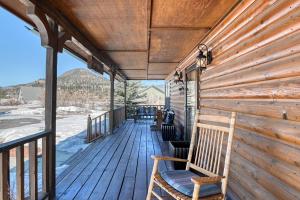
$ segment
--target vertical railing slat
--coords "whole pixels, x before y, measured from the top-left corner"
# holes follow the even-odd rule
[[[38,199],[38,184],[37,179],[38,181],[37,172],[37,141],[33,141],[29,143],[29,173],[30,179],[29,188],[30,198],[31,200],[35,200]]]
[[[16,199],[19,200],[23,200],[24,198],[24,147],[25,146],[21,145],[16,148],[16,193]]]
[[[49,193],[49,152],[50,154],[49,149],[50,148],[49,141],[49,137],[47,136],[42,139],[42,160],[43,170],[42,174],[43,180],[42,184],[43,192],[45,193]]]
[[[99,125],[100,135],[102,135],[102,115],[99,116],[99,122],[100,120]]]
[[[105,113],[104,116],[104,135],[106,135],[107,131],[107,115],[106,114],[108,113]]]
[[[1,185],[0,192],[0,199],[3,200],[9,200],[10,195],[9,182],[9,151],[5,151],[1,153],[0,154],[0,187]]]

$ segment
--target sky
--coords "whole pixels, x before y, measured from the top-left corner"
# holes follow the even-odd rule
[[[45,78],[46,49],[42,47],[39,35],[35,34],[26,28],[31,26],[0,7],[0,79],[0,87],[32,82],[32,81]],[[66,52],[58,54],[58,76],[71,69],[78,68],[85,68],[87,67],[86,63],[78,59]],[[143,81],[142,83],[148,86],[151,85],[160,85],[164,84],[164,81]]]

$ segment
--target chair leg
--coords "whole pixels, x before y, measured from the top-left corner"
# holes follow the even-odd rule
[[[194,188],[192,200],[198,200],[199,198],[200,185],[196,184],[195,183]]]
[[[148,192],[146,200],[151,200],[152,193],[154,186],[154,176],[157,172],[158,168],[158,160],[154,160],[153,170],[152,171],[151,178],[149,183]]]

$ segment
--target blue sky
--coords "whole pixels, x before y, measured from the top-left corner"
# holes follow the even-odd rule
[[[29,26],[29,25],[0,7],[0,22],[1,26],[0,37],[0,87],[18,84],[31,82],[45,77],[45,70],[46,50],[41,44],[39,36],[28,30],[25,26]],[[82,62],[81,60],[77,59],[65,52],[58,55],[58,76],[71,69],[78,68],[86,68],[86,63]],[[143,81],[143,84],[148,85],[164,84],[164,81]]]

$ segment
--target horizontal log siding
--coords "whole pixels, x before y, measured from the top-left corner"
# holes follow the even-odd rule
[[[234,139],[229,181],[229,193],[233,199],[299,199],[300,195],[300,0],[244,0],[216,27],[212,31],[203,41],[212,49],[214,59],[208,70],[201,75],[200,82],[200,110],[202,114],[216,114],[227,115],[232,111],[238,112],[237,127]],[[182,63],[178,68],[182,69],[193,62],[198,51],[194,50]],[[182,113],[184,102],[176,103],[176,110]]]
[[[183,91],[179,91],[179,89],[182,85],[181,83],[175,84],[175,82],[173,80],[170,85],[170,107],[175,113],[175,118],[174,122],[176,129],[177,135],[179,135],[183,134],[185,123],[184,100],[185,96],[183,93]]]

